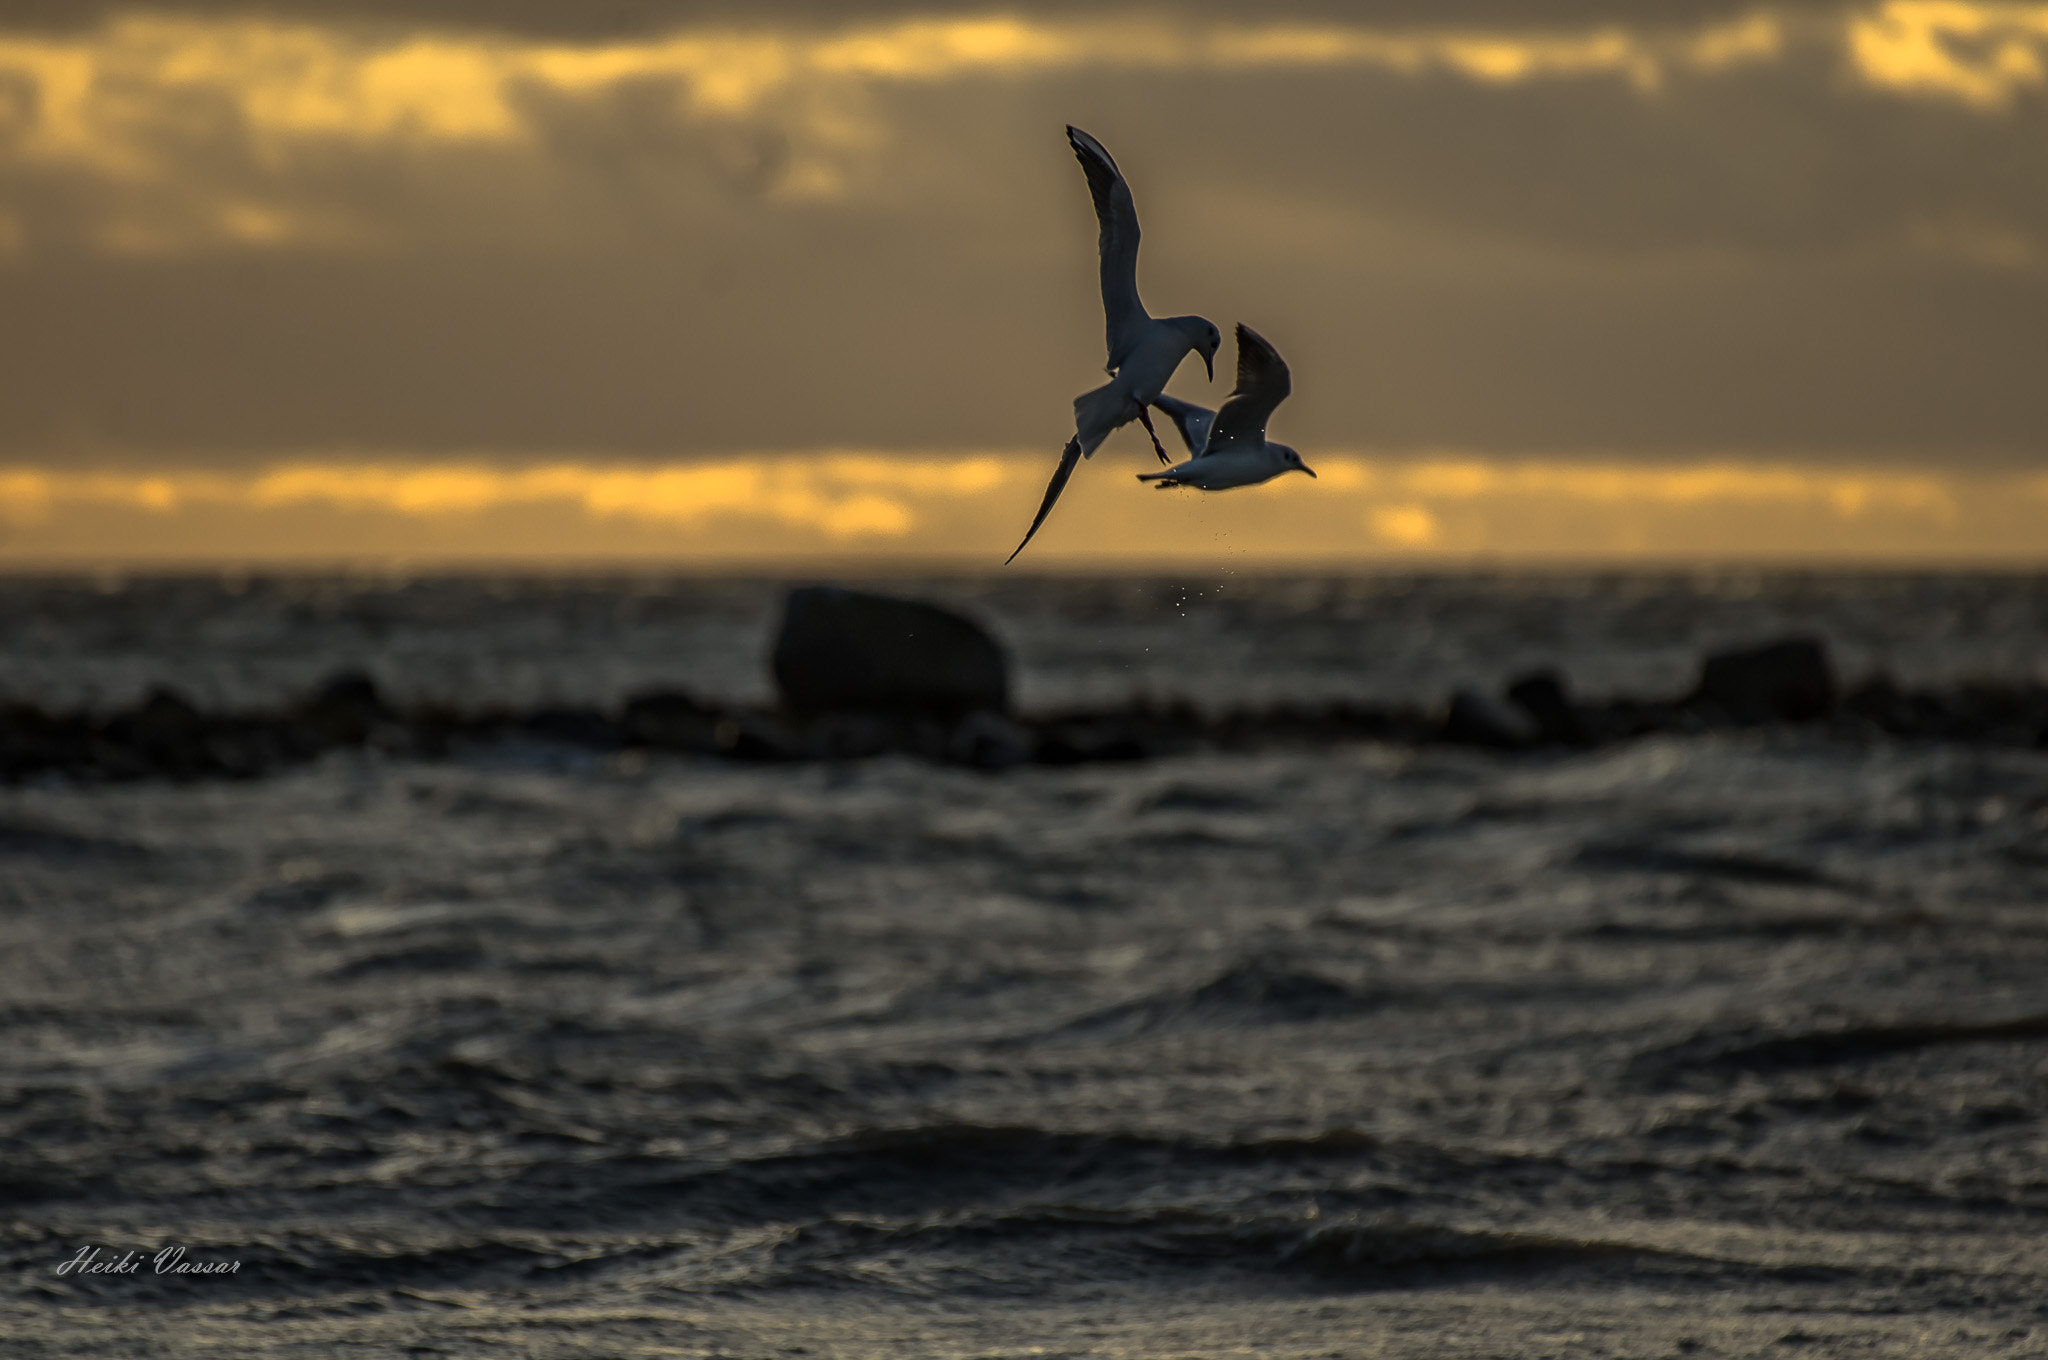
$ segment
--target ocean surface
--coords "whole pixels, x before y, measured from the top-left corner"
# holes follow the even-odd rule
[[[1568,754],[1362,743],[986,773],[899,757],[779,766],[498,740],[431,762],[354,749],[256,780],[82,782],[54,775],[0,787],[0,1355],[44,1356],[2033,1356],[2048,1354],[2048,750],[1852,737],[1826,724],[1665,735]],[[1346,697],[1429,702],[1548,664],[1590,697],[1681,693],[1707,650],[1805,631],[1827,639],[1842,675],[1935,684],[2048,677],[2048,577],[1688,575],[896,580],[884,588],[960,605],[1006,640],[1027,711],[1152,696],[1212,707]],[[406,579],[34,580],[0,582],[0,699],[110,710],[163,683],[208,706],[272,706],[354,668],[397,698],[464,705],[611,704],[654,685],[759,701],[783,581]]]

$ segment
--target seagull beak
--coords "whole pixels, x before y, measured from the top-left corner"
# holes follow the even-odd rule
[[[1316,478],[1317,474],[1309,467],[1305,464],[1298,464],[1299,470],[1303,471],[1312,478]]]
[[[1204,352],[1202,355],[1209,380],[1212,384],[1214,380],[1213,359],[1213,353]]]

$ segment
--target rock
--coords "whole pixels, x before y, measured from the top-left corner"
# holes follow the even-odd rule
[[[634,696],[626,703],[616,729],[621,744],[755,761],[782,761],[824,755],[777,716],[739,708],[714,707],[679,691],[651,691]]]
[[[1835,705],[1836,685],[1824,642],[1811,637],[1793,637],[1755,648],[1717,653],[1707,657],[1691,702],[1696,706],[1709,708],[1737,723],[1808,720],[1822,716]]]
[[[1040,729],[1036,746],[1036,758],[1041,764],[1058,765],[1139,760],[1157,754],[1131,719],[1106,715],[1092,718],[1071,716],[1046,723]]]
[[[677,691],[650,691],[633,696],[627,701],[620,718],[621,736],[626,744],[705,754],[719,751],[717,732],[723,713],[688,694]]]
[[[714,730],[714,747],[717,753],[732,759],[765,762],[776,762],[799,759],[810,754],[784,724],[769,715],[733,710],[721,716]]]
[[[207,740],[207,749],[213,765],[223,775],[234,778],[256,778],[272,773],[288,760],[288,751],[276,725],[263,719],[231,716],[214,718]]]
[[[108,720],[101,735],[111,748],[103,752],[102,763],[116,774],[160,773],[186,779],[203,772],[213,764],[208,748],[208,721],[190,701],[166,687],[153,688],[141,704]]]
[[[1030,732],[1010,719],[986,711],[968,714],[953,730],[948,741],[947,756],[954,762],[988,770],[1005,769],[1031,761],[1037,743]]]
[[[1564,677],[1554,670],[1544,670],[1525,675],[1512,682],[1505,691],[1506,700],[1534,720],[1541,740],[1551,743],[1577,746],[1590,744],[1590,734],[1584,716],[1570,698]]]
[[[397,717],[384,701],[369,675],[353,670],[331,676],[293,716],[302,739],[316,751],[333,747],[363,745],[375,735],[397,727]]]
[[[1949,718],[1948,707],[1939,695],[1912,692],[1901,688],[1889,675],[1879,674],[1867,680],[1843,697],[1841,707],[1847,713],[1871,724],[1881,733],[1914,738],[1945,736]]]
[[[77,715],[53,716],[31,705],[16,702],[0,706],[0,777],[16,779],[48,769],[79,769],[89,764],[91,753],[91,723]]]
[[[527,716],[522,727],[528,735],[568,745],[581,746],[599,750],[611,750],[620,745],[620,727],[603,714],[592,708],[569,706],[544,707]]]
[[[1462,687],[1453,694],[1443,728],[1445,738],[1454,742],[1505,749],[1517,749],[1535,745],[1542,736],[1538,724],[1532,716],[1514,703],[1495,699],[1477,690]]]
[[[914,736],[904,715],[872,712],[847,712],[822,715],[806,725],[803,734],[810,747],[825,759],[859,759],[906,751],[914,747]]]
[[[1006,658],[999,644],[975,622],[935,605],[828,587],[802,587],[790,592],[773,654],[773,670],[785,707],[804,712],[866,711],[909,711],[956,715],[975,711],[1006,712],[1009,694]]]

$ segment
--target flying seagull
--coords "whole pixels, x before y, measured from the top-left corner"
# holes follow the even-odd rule
[[[1276,408],[1291,392],[1290,370],[1271,344],[1246,325],[1236,326],[1238,369],[1235,388],[1220,410],[1215,411],[1163,394],[1152,402],[1173,420],[1190,452],[1189,460],[1160,472],[1139,475],[1140,480],[1155,482],[1159,487],[1190,486],[1210,491],[1258,484],[1291,470],[1316,475],[1291,447],[1266,439],[1266,426]]]
[[[1188,352],[1200,353],[1213,382],[1213,360],[1222,340],[1216,325],[1199,316],[1151,317],[1142,304],[1137,288],[1136,267],[1140,231],[1130,188],[1109,153],[1091,135],[1068,125],[1067,137],[1086,175],[1099,223],[1100,276],[1106,322],[1109,383],[1074,399],[1076,433],[1066,446],[1032,525],[1007,564],[1031,540],[1061,494],[1079,458],[1091,456],[1111,432],[1135,418],[1144,425],[1162,465],[1172,462],[1160,443],[1147,411]]]

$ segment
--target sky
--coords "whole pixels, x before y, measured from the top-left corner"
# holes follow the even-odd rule
[[[6,0],[0,34],[0,566],[139,560],[623,560],[701,564],[938,557],[996,565],[1017,541],[1103,356],[1091,203],[1061,130],[1070,121],[1100,137],[1131,179],[1145,233],[1139,282],[1150,310],[1252,323],[1289,358],[1296,388],[1272,427],[1321,474],[1220,496],[1140,487],[1152,454],[1133,426],[1088,464],[1020,565],[1708,558],[2040,563],[2048,540],[2048,3],[1536,0],[927,6],[806,0],[320,0],[243,4]],[[1191,361],[1172,390],[1215,405],[1229,391],[1229,342],[1212,386]]]

